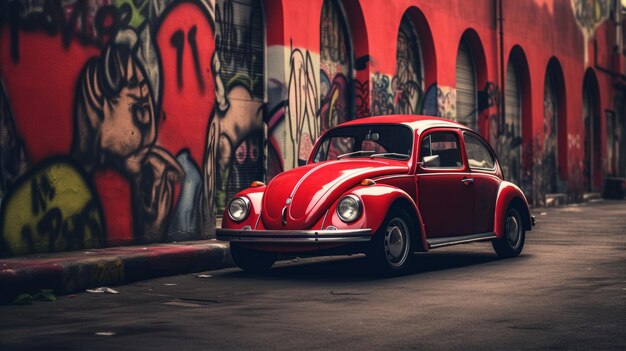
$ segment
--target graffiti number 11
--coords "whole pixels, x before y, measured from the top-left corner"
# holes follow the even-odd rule
[[[177,68],[177,80],[178,88],[182,90],[183,82],[183,56],[185,40],[184,30],[180,29],[175,31],[170,38],[170,43],[176,50],[177,58],[176,62]],[[197,26],[193,25],[187,34],[187,40],[190,46],[194,63],[196,76],[198,81],[199,87],[201,92],[204,92],[205,84],[201,72],[198,49],[196,41]]]

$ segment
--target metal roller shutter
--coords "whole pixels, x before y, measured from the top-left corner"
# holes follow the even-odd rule
[[[456,70],[456,103],[457,121],[475,130],[477,125],[476,119],[477,101],[476,75],[470,47],[465,40],[462,40],[459,46],[459,50],[457,55]]]
[[[217,2],[218,8],[216,12],[216,45],[220,58],[221,65],[220,70],[220,75],[227,89],[236,85],[243,85],[249,88],[254,100],[262,101],[264,97],[264,47],[265,41],[264,18],[260,0],[221,0]]]
[[[246,102],[255,102],[249,106],[256,106],[262,103],[264,98],[265,36],[265,28],[263,11],[260,0],[217,0],[215,17],[216,21],[216,51],[219,56],[220,64],[219,74],[227,95],[234,89],[242,86],[251,94],[245,97],[239,96],[233,100],[240,100],[238,106],[246,105]],[[234,195],[255,180],[263,180],[265,175],[264,154],[264,130],[253,130],[239,145],[233,145],[229,169],[221,170],[216,176],[218,189],[216,198],[218,213],[227,202]],[[250,118],[257,118],[254,114],[250,112]]]
[[[508,164],[504,165],[505,173],[505,177],[515,183],[520,184],[521,172],[521,159],[522,155],[521,132],[521,95],[516,67],[512,61],[508,63],[506,75],[505,104],[505,122],[507,138],[511,143],[510,157],[508,159]]]
[[[548,70],[545,77],[544,96],[544,151],[543,174],[545,186],[545,190],[549,193],[557,193],[557,157],[558,159],[557,148],[558,142],[557,138],[558,102],[553,80],[553,76],[550,70]]]
[[[583,90],[583,124],[585,132],[584,157],[584,172],[583,170],[585,191],[592,191],[593,187],[592,181],[593,177],[593,156],[594,135],[593,112],[593,104],[590,92],[589,87],[585,86]]]

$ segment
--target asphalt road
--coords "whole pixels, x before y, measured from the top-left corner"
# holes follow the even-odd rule
[[[26,306],[0,306],[0,350],[94,350],[285,349],[336,349],[375,350],[386,349],[447,350],[626,350],[626,201],[604,201],[585,205],[535,210],[537,229],[529,233],[523,255],[515,259],[497,259],[489,243],[477,243],[440,249],[418,255],[412,271],[406,276],[383,279],[372,277],[363,271],[363,258],[358,256],[291,260],[277,264],[268,276],[250,275],[235,268],[157,279],[116,287],[120,294],[83,293]]]

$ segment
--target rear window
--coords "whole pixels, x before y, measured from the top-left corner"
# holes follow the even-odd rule
[[[489,149],[481,140],[474,136],[470,134],[466,133],[464,137],[467,153],[468,161],[470,168],[474,169],[491,170],[495,169],[495,158]]]

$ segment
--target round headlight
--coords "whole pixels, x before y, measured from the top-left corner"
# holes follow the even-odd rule
[[[237,222],[243,221],[249,215],[250,207],[250,202],[248,198],[242,197],[237,197],[232,199],[229,205],[228,209],[228,213],[231,219]]]
[[[353,195],[347,195],[340,200],[337,207],[337,214],[342,221],[347,222],[351,222],[357,219],[361,214],[361,202],[357,196]]]

